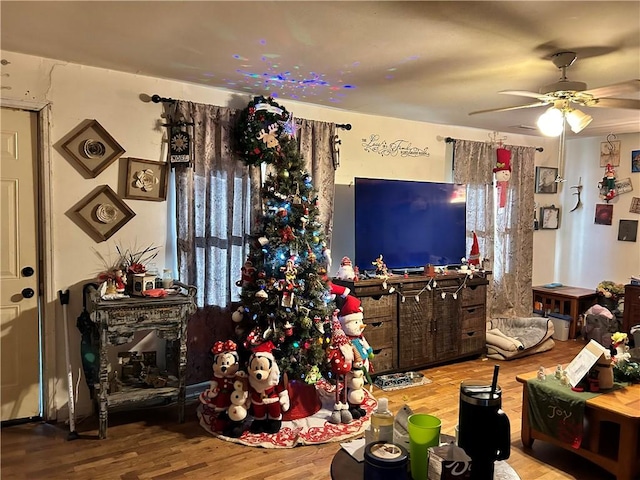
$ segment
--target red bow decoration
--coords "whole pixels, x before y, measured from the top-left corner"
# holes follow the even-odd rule
[[[211,352],[215,355],[219,354],[226,351],[236,351],[237,347],[235,343],[231,340],[227,340],[226,342],[219,341],[215,343],[211,350]]]

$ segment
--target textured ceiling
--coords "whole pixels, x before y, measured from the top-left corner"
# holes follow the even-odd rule
[[[468,116],[473,111],[531,103],[533,99],[499,94],[501,90],[534,90],[560,79],[560,71],[550,62],[550,55],[563,50],[577,51],[578,59],[566,74],[570,80],[587,82],[589,89],[640,78],[640,2],[519,1],[481,2],[261,1],[121,2],[1,1],[1,48],[6,50],[138,74],[231,89],[248,95],[271,94],[286,102],[287,98],[362,113],[538,136],[533,126],[544,107]],[[595,120],[579,136],[587,136],[640,131],[639,110],[584,108]],[[625,98],[640,98],[636,92]]]

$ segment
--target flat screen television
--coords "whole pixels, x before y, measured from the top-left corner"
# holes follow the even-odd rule
[[[355,263],[361,272],[370,271],[376,267],[371,263],[382,254],[384,263],[393,271],[420,271],[425,265],[444,266],[459,265],[466,254],[466,186],[457,184],[417,181],[355,178]]]

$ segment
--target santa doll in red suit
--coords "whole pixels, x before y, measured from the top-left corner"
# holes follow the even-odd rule
[[[249,359],[248,369],[251,404],[254,419],[250,428],[251,433],[276,433],[280,430],[282,422],[282,413],[289,409],[290,403],[288,392],[281,381],[279,367],[272,353],[274,346],[270,340],[255,347]]]

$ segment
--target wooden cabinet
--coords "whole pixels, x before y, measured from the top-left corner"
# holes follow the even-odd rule
[[[425,276],[392,277],[387,280],[385,289],[382,280],[376,279],[363,280],[355,283],[337,280],[333,282],[350,287],[351,293],[361,299],[366,326],[364,335],[376,354],[373,363],[376,373],[403,370],[408,370],[484,353],[486,346],[485,328],[486,306],[486,286],[489,282],[484,278],[465,279],[462,275],[443,275],[435,278],[435,283]]]
[[[640,285],[633,285],[629,284],[625,286],[624,306],[623,323],[623,331],[629,333],[632,326],[640,325]]]

